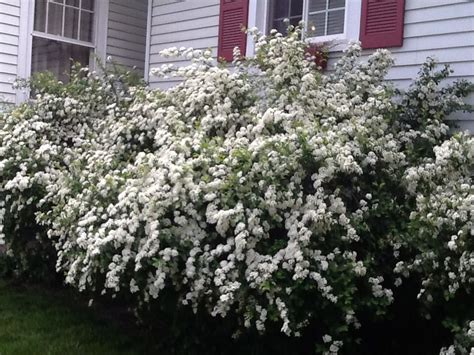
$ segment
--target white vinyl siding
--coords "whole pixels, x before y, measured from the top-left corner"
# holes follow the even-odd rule
[[[434,56],[442,63],[450,63],[455,72],[452,78],[463,78],[474,81],[474,3],[461,0],[432,1],[433,6],[428,2],[423,0],[415,1],[406,1],[404,36],[404,42],[402,47],[389,49],[393,54],[396,63],[389,74],[388,78],[401,87],[407,87],[418,71],[421,63],[429,56]],[[330,68],[341,55],[341,52],[333,52],[330,57],[329,66]],[[366,54],[372,52],[367,50]]]
[[[174,58],[162,58],[158,53],[162,50],[171,47],[192,47],[196,49],[205,49],[210,48],[216,57],[217,53],[219,14],[219,0],[188,0],[184,1],[174,0],[153,0],[152,7],[151,26],[149,56],[149,65],[150,69],[157,67],[163,64],[174,64],[178,66],[189,62],[185,60],[178,60]],[[149,80],[151,87],[169,88],[179,81],[177,78],[159,79],[150,75]]]
[[[454,72],[450,80],[465,79],[474,82],[474,2],[465,0],[406,0],[404,34],[403,46],[398,48],[390,48],[396,63],[387,76],[399,88],[407,88],[420,69],[420,65],[425,61],[428,56],[437,58],[441,64],[450,64]],[[473,114],[456,113],[452,118],[457,120],[462,128],[468,128],[474,132],[474,119]],[[341,52],[333,52],[330,56],[328,68],[330,69],[337,59],[341,56]],[[474,95],[467,100],[474,104]],[[372,51],[365,51],[367,55]]]
[[[145,62],[147,20],[148,0],[110,0],[108,16],[108,29],[106,55],[111,57],[114,62],[131,68],[135,67],[139,73],[143,74]]]
[[[20,0],[0,0],[0,111],[2,105],[6,103],[15,103],[16,95],[12,87],[12,85],[16,78],[18,73],[18,58],[20,23]]]

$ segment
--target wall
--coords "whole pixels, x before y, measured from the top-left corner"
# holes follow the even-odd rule
[[[192,47],[196,49],[204,49],[211,48],[214,54],[217,54],[219,13],[219,0],[188,0],[184,1],[168,0],[153,0],[152,6],[151,27],[149,57],[149,68],[157,67],[166,63],[173,63],[177,65],[182,65],[188,62],[184,60],[169,59],[160,57],[158,53],[162,50],[171,47]],[[156,87],[167,88],[176,84],[179,80],[175,78],[159,79],[150,75],[149,82],[152,87]]]
[[[146,45],[147,16],[148,6],[148,0],[110,0],[108,16],[108,28],[106,49],[106,53],[114,61],[130,68],[135,67],[142,76],[144,72]]]
[[[474,82],[474,2],[466,0],[406,0],[404,36],[403,46],[399,48],[390,48],[396,63],[389,73],[388,77],[396,86],[406,89],[419,70],[420,66],[428,56],[436,57],[441,63],[449,63],[454,71],[451,81],[463,78]],[[473,114],[456,113],[452,118],[458,121],[461,128],[467,128],[474,132],[474,119]],[[330,55],[329,68],[342,55],[339,51]],[[474,104],[474,94],[467,100]],[[366,56],[371,52],[365,51]]]
[[[16,99],[16,94],[12,87],[12,84],[16,78],[18,70],[19,37],[20,29],[20,5],[19,0],[0,0],[0,105],[5,102],[10,103],[14,103]]]
[[[404,39],[403,47],[391,49],[395,59],[395,65],[390,72],[388,78],[399,87],[406,88],[417,73],[421,64],[429,56],[434,56],[442,63],[450,63],[455,72],[451,80],[464,78],[474,82],[474,1],[468,0],[406,0]],[[149,65],[151,69],[165,63],[186,64],[186,60],[179,60],[162,58],[157,54],[160,50],[173,46],[182,46],[198,48],[210,48],[217,52],[219,0],[187,0],[183,1],[169,0],[152,0],[152,20],[151,27]],[[155,87],[167,88],[179,81],[175,78],[161,79],[150,77],[150,84]],[[470,127],[474,132],[474,119],[472,115],[459,113],[452,118],[460,121],[462,127]],[[341,52],[332,52],[330,56],[329,69],[341,55]],[[474,103],[474,95],[469,100]],[[366,50],[365,55],[370,54]]]

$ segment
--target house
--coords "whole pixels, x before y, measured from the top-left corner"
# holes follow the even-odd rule
[[[442,63],[450,63],[455,71],[452,80],[463,78],[474,81],[474,0],[468,0],[0,0],[0,97],[6,102],[20,102],[26,98],[26,93],[13,90],[11,83],[17,77],[28,77],[33,72],[49,69],[62,78],[70,67],[69,57],[84,64],[95,65],[95,57],[105,61],[110,55],[116,63],[135,69],[154,87],[168,88],[178,83],[176,78],[160,79],[148,75],[150,69],[165,64],[184,65],[186,60],[159,57],[159,51],[172,46],[213,49],[216,56],[229,58],[235,45],[248,55],[253,53],[252,40],[241,32],[241,25],[263,29],[276,28],[284,32],[286,17],[293,25],[303,19],[307,27],[308,40],[320,43],[329,41],[336,44],[331,50],[328,71],[341,54],[341,50],[349,40],[361,40],[366,55],[376,48],[387,47],[393,52],[396,63],[387,77],[399,87],[406,88],[427,56],[434,56]],[[453,117],[461,127],[474,130],[474,118],[471,114],[459,113]]]
[[[70,57],[84,65],[96,66],[96,57],[104,63],[109,55],[118,63],[131,68],[135,66],[137,71],[143,75],[145,63],[148,11],[148,0],[0,0],[0,101],[17,103],[26,99],[26,93],[13,90],[12,83],[16,77],[27,78],[34,72],[50,70],[60,78],[65,79],[64,73],[71,69]]]

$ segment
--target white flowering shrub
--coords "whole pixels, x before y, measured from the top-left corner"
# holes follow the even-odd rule
[[[57,171],[63,169],[72,164],[70,152],[85,149],[86,140],[93,139],[101,129],[102,120],[112,106],[117,111],[127,106],[130,99],[127,86],[128,74],[103,76],[88,72],[86,68],[75,67],[70,83],[64,85],[56,80],[50,73],[40,73],[31,81],[31,90],[36,93],[35,103],[25,104],[10,112],[3,113],[0,117],[0,244],[7,244],[7,254],[14,257],[17,262],[13,269],[18,274],[31,273],[36,275],[40,273],[46,274],[51,271],[46,267],[54,257],[54,251],[50,242],[44,243],[47,238],[45,231],[35,220],[36,212],[49,211],[51,207],[43,198],[47,192],[47,186],[51,184]]]
[[[141,308],[160,303],[161,297],[172,295],[175,305],[229,320],[236,335],[248,328],[264,335],[276,327],[289,337],[310,336],[317,352],[335,353],[356,340],[361,314],[379,317],[390,310],[398,288],[408,277],[419,286],[419,297],[427,307],[470,294],[474,278],[472,195],[473,139],[463,132],[451,137],[444,119],[450,112],[466,108],[461,98],[470,91],[469,83],[459,82],[447,87],[441,85],[450,69],[436,72],[433,60],[423,66],[418,79],[406,93],[399,93],[383,80],[393,61],[386,50],[379,50],[362,63],[360,45],[352,44],[330,74],[319,73],[297,28],[286,37],[276,33],[265,36],[255,33],[256,57],[242,59],[237,52],[234,68],[214,64],[211,51],[172,48],[161,53],[166,56],[184,56],[193,63],[180,69],[168,66],[153,70],[155,75],[181,77],[184,81],[168,91],[132,87],[112,75],[99,76],[84,69],[74,76],[70,83],[40,91],[34,103],[17,108],[3,118],[0,125],[1,236],[11,255],[28,268],[28,255],[42,254],[41,247],[28,248],[31,240],[53,247],[56,270],[65,276],[65,281],[79,289],[113,295],[132,295]]]
[[[460,328],[454,330],[458,332],[457,333],[454,342],[454,344],[447,347],[443,347],[440,352],[440,355],[446,355],[463,354],[470,355],[474,354],[474,321],[470,320],[463,328],[459,327],[459,325],[455,325],[454,328]]]

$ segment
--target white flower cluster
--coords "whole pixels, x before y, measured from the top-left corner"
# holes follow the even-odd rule
[[[409,274],[416,270],[423,275],[422,286],[419,296],[431,301],[436,296],[440,297],[453,298],[460,288],[464,292],[471,290],[474,277],[474,251],[473,247],[474,227],[474,189],[471,176],[474,159],[474,141],[472,137],[457,136],[433,148],[434,157],[426,159],[424,164],[406,169],[404,180],[408,190],[416,199],[416,208],[411,212],[410,217],[417,234],[407,237],[403,242],[409,249],[416,245],[417,251],[416,257],[410,262],[406,263],[400,262],[395,270],[396,273]],[[432,241],[436,240],[438,248],[433,250]]]
[[[463,354],[474,355],[474,321],[471,320],[466,327],[463,328],[461,333],[457,335],[455,339],[454,344],[447,347],[443,347],[440,351],[440,355],[450,355]]]
[[[298,30],[286,37],[276,33],[264,37],[255,31],[256,57],[242,61],[237,55],[234,68],[213,64],[211,52],[172,48],[161,53],[166,56],[182,55],[193,62],[183,68],[162,67],[153,74],[180,76],[182,83],[167,91],[115,86],[111,76],[101,81],[92,72],[79,77],[76,84],[82,90],[38,95],[35,104],[14,110],[0,122],[0,192],[6,203],[1,205],[0,224],[7,244],[14,245],[16,224],[30,218],[35,219],[57,251],[57,270],[64,273],[66,282],[82,290],[88,289],[112,294],[133,293],[144,303],[159,298],[164,289],[174,289],[181,303],[197,310],[203,305],[212,316],[238,315],[242,325],[264,332],[268,322],[279,322],[283,333],[298,336],[310,322],[320,322],[320,329],[334,330],[323,338],[329,353],[337,353],[344,337],[344,326],[360,327],[357,312],[368,304],[383,309],[394,300],[389,277],[381,274],[392,261],[382,259],[383,249],[393,245],[396,225],[409,222],[403,206],[413,200],[412,220],[422,224],[414,239],[422,239],[427,232],[436,238],[449,228],[449,240],[443,241],[446,255],[431,255],[429,249],[396,269],[403,275],[430,261],[439,265],[423,281],[427,290],[441,271],[454,274],[443,279],[451,293],[473,282],[474,258],[472,243],[472,182],[466,172],[473,163],[472,139],[462,135],[451,139],[423,155],[417,156],[419,139],[440,143],[448,131],[437,115],[422,126],[411,116],[418,104],[398,105],[383,79],[393,61],[386,50],[377,50],[365,64],[358,61],[362,48],[353,43],[330,75],[321,75],[305,56],[305,45]],[[459,95],[443,95],[442,105],[447,108],[459,103]],[[438,88],[431,85],[426,94],[435,101]],[[396,244],[405,248],[407,239]],[[34,214],[23,214],[26,207]]]

